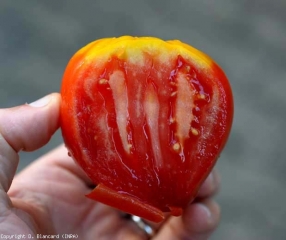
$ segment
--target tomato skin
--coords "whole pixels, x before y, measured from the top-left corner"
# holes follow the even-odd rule
[[[163,212],[170,212],[175,216],[181,215],[182,211],[195,197],[200,186],[213,167],[227,140],[231,127],[233,115],[233,100],[230,85],[225,75],[218,65],[206,55],[191,47],[178,41],[164,41],[154,38],[146,38],[121,37],[95,41],[77,52],[70,61],[65,72],[62,84],[61,127],[64,140],[70,154],[97,186],[87,197],[91,198],[135,215],[140,216],[152,221],[159,222],[165,218]]]

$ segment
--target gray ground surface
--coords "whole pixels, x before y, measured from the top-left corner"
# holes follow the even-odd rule
[[[250,240],[286,239],[285,207],[286,197],[286,148],[285,143],[286,93],[286,1],[282,0],[245,1],[241,0],[200,0],[194,1],[180,0],[142,1],[138,0],[108,1],[104,0],[92,1],[2,1],[0,7],[0,107],[9,107],[32,101],[54,91],[59,91],[62,74],[68,60],[76,50],[92,40],[103,37],[125,35],[152,35],[167,39],[180,39],[209,54],[220,64],[227,74],[232,84],[235,100],[235,118],[231,136],[217,166],[222,174],[222,189],[217,198],[222,207],[222,223],[211,239]],[[23,153],[20,164],[21,168],[49,149],[62,142],[61,136],[58,132],[48,146],[34,153]]]

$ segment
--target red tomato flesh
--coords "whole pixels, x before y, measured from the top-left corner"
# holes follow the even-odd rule
[[[140,64],[118,54],[111,54],[107,61],[96,65],[96,57],[91,61],[85,63],[85,57],[89,53],[82,53],[74,57],[71,61],[64,76],[62,91],[61,126],[64,139],[70,154],[79,164],[90,178],[98,186],[86,196],[129,213],[140,216],[151,221],[159,222],[164,219],[164,212],[170,212],[175,216],[181,215],[183,210],[195,197],[200,186],[211,170],[225,144],[230,131],[233,112],[233,106],[231,90],[228,82],[222,70],[214,63],[207,70],[201,69],[193,62],[179,55],[170,59],[166,62],[152,54],[142,50],[143,59]]]

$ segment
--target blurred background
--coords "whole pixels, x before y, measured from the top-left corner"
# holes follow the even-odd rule
[[[245,0],[144,0],[123,0],[113,1],[109,0],[77,1],[69,0],[55,1],[15,1],[1,0],[0,5],[0,108],[9,107],[33,101],[49,93],[59,91],[63,72],[69,59],[79,48],[96,39],[123,35],[156,36],[165,39],[179,39],[207,53],[224,69],[232,85],[235,101],[235,117],[232,132],[227,145],[217,165],[222,177],[222,187],[217,199],[222,207],[222,220],[220,226],[211,239],[216,240],[255,240],[286,239],[286,148],[285,144],[286,98],[286,0],[249,1]],[[21,153],[20,169],[44,153],[62,142],[60,131],[58,132],[47,146],[37,152],[29,153]]]

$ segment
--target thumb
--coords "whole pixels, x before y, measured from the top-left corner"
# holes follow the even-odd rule
[[[16,171],[19,159],[18,153],[20,150],[31,151],[38,149],[47,143],[59,126],[59,118],[60,96],[57,92],[46,96],[33,103],[7,109],[0,109],[0,188],[6,192],[8,191]]]

